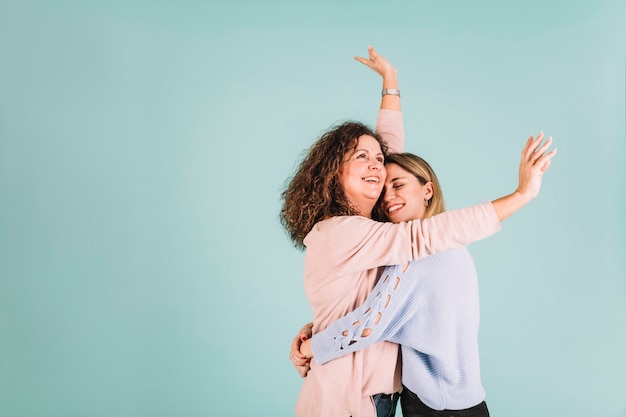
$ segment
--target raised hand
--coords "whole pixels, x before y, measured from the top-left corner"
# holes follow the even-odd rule
[[[354,59],[367,66],[371,69],[376,72],[384,78],[391,76],[397,76],[397,71],[395,67],[385,58],[381,55],[378,54],[376,50],[372,46],[368,46],[368,52],[369,58],[364,58],[357,55]]]
[[[370,45],[368,49],[369,58],[365,58],[357,56],[354,59],[365,65],[377,73],[382,76],[382,89],[389,92],[381,97],[380,109],[389,109],[401,111],[401,107],[397,69],[385,58],[377,53],[377,51]],[[395,90],[393,93],[390,91]]]
[[[519,184],[516,191],[529,200],[534,199],[539,193],[541,188],[543,173],[549,169],[551,162],[557,151],[556,149],[549,152],[547,151],[552,143],[551,137],[544,141],[544,135],[542,131],[536,138],[530,136],[522,152],[519,170]]]
[[[543,142],[544,136],[542,132],[535,138],[530,136],[522,151],[521,159],[519,167],[519,180],[517,189],[513,193],[493,201],[492,202],[497,215],[500,221],[504,220],[539,195],[541,187],[543,174],[547,171],[551,164],[552,158],[556,155],[557,149],[548,152],[548,149],[552,143],[552,137]]]

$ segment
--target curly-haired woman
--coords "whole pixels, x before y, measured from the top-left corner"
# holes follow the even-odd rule
[[[474,241],[487,237],[500,230],[500,222],[529,201],[538,193],[541,185],[541,175],[520,171],[520,183],[517,191],[500,199],[471,207],[443,213],[428,219],[393,224],[372,219],[374,208],[381,195],[386,177],[384,162],[386,153],[402,152],[404,139],[396,68],[370,47],[369,58],[356,58],[383,77],[383,94],[376,133],[360,123],[346,122],[327,131],[311,148],[282,194],[281,221],[297,248],[305,249],[304,266],[304,282],[306,295],[313,311],[313,334],[362,304],[372,290],[384,266],[402,264],[440,252],[465,246]],[[401,387],[398,363],[398,345],[388,342],[382,342],[327,363],[322,367],[312,360],[296,405],[296,416],[341,416],[380,417],[394,415],[397,395]]]

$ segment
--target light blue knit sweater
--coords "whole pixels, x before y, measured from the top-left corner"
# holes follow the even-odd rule
[[[315,361],[322,364],[380,341],[387,340],[401,345],[402,359],[402,382],[428,406],[436,410],[449,409],[455,410],[469,408],[485,400],[485,392],[481,382],[478,346],[479,312],[478,280],[472,257],[465,247],[411,262],[403,274],[403,266],[387,267],[373,291],[363,305],[312,337],[312,348]],[[368,336],[361,336],[366,328],[372,331]]]

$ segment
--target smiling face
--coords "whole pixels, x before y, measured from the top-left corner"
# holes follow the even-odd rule
[[[415,219],[422,219],[425,217],[427,206],[426,202],[433,196],[433,185],[430,181],[423,184],[420,181],[415,175],[394,163],[389,163],[386,165],[387,175],[383,200],[381,204],[384,213],[393,223],[397,223]]]
[[[344,161],[340,172],[339,179],[345,194],[351,204],[359,208],[360,215],[371,218],[371,211],[381,194],[386,176],[386,172],[384,164],[384,156],[379,143],[374,137],[367,135],[363,135],[358,138],[356,147],[344,157]]]

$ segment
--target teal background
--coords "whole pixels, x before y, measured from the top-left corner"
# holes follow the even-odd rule
[[[503,224],[503,232],[471,246],[481,280],[481,362],[488,403],[493,416],[589,416],[626,417],[626,281],[625,3],[616,1],[444,1],[242,2],[160,1],[44,2],[0,0],[0,416],[290,416],[302,382],[288,359],[290,340],[311,315],[301,287],[302,254],[293,248],[278,223],[280,190],[304,151],[330,124],[350,118],[374,124],[382,87],[378,76],[351,59],[372,44],[399,68],[408,151],[423,155],[440,174],[449,209],[477,203],[511,192],[516,185],[519,153],[527,136],[541,131],[553,136],[559,152],[545,179],[540,197]]]

